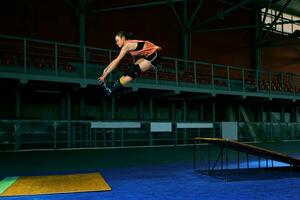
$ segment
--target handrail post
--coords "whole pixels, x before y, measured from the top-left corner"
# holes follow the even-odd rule
[[[281,84],[281,93],[284,93],[284,80],[283,82],[284,78],[285,76],[286,78],[286,73],[280,72],[281,77],[280,75],[281,80],[280,78]]]
[[[176,79],[176,86],[180,85],[179,84],[178,79],[178,61],[179,60],[175,59],[175,69],[176,77],[175,75]]]
[[[211,79],[212,89],[214,89],[215,88],[214,83],[214,67],[212,63],[211,65]]]
[[[242,68],[242,82],[243,92],[245,92],[245,70],[246,69]]]
[[[230,66],[227,66],[227,74],[228,88],[229,92],[231,90],[231,86],[230,81],[231,80],[230,77]]]
[[[258,93],[259,89],[259,82],[260,78],[259,75],[259,71],[260,70],[256,69],[256,89]]]
[[[55,75],[58,76],[58,45],[55,41]]]
[[[24,72],[26,75],[27,71],[27,42],[26,38],[24,38],[23,43],[24,50],[23,53],[24,58],[23,62],[25,63],[23,63],[24,67]]]
[[[87,73],[86,64],[86,46],[84,46],[83,51],[83,78],[86,79],[86,71]]]
[[[271,93],[272,83],[271,79],[273,79],[271,77],[272,75],[270,71],[268,72],[269,82],[269,95]]]
[[[296,95],[296,90],[295,77],[296,76],[292,75],[292,84],[293,88],[294,98]]]
[[[197,75],[196,77],[197,71],[196,67],[196,63],[194,60],[193,64],[194,70],[194,79],[195,87],[197,87]]]
[[[155,81],[157,85],[158,83],[158,69],[159,68],[155,67]]]

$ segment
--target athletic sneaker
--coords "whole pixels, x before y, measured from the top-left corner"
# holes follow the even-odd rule
[[[112,90],[108,87],[106,83],[104,82],[102,85],[102,86],[104,90],[105,95],[110,96],[112,92]]]

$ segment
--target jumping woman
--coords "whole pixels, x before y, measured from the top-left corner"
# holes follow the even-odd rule
[[[115,36],[115,40],[117,45],[121,49],[118,56],[104,69],[102,75],[98,78],[99,82],[104,88],[105,93],[108,95],[112,95],[122,87],[136,78],[140,75],[140,73],[156,67],[160,64],[160,52],[162,48],[146,40],[140,40],[134,39],[132,34],[121,31]],[[115,69],[123,58],[128,52],[133,56],[139,57],[139,59],[127,69],[124,73],[112,86],[113,87],[108,87],[105,82],[106,77]]]

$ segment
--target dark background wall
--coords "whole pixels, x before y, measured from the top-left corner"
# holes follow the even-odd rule
[[[263,61],[262,65],[263,65],[265,69],[269,69],[274,71],[287,72],[295,73],[296,74],[300,74],[300,40],[297,38],[290,38],[272,34],[269,35],[269,40],[274,40],[275,42],[269,45],[266,45],[263,49],[262,55]]]
[[[114,39],[114,35],[120,30],[130,31],[136,34],[139,38],[149,40],[162,46],[164,56],[178,57],[182,57],[182,39],[181,35],[182,29],[170,5],[167,4],[163,5],[126,9],[115,11],[103,12],[96,14],[88,14],[86,20],[86,45],[104,48],[116,48]],[[26,1],[10,0],[0,0],[0,34],[4,34],[70,43],[79,44],[79,20],[75,10],[68,5],[66,1],[58,0],[46,1],[30,0]],[[190,32],[189,45],[189,59],[206,61],[214,63],[253,68],[253,29],[244,29],[242,30],[197,32]],[[298,67],[300,62],[299,57],[300,44],[297,38],[296,40],[279,42],[276,46],[266,47],[262,48],[262,69],[281,71],[296,73],[300,73]],[[201,30],[206,30],[214,28],[222,28],[254,24],[255,20],[253,11],[240,8],[233,12],[223,18],[217,19],[203,26]],[[207,19],[216,15],[217,11],[229,9],[233,5],[228,5],[215,0],[204,2],[191,27],[191,29],[202,23]],[[145,3],[154,1],[119,1],[101,1],[89,0],[87,6],[87,10],[112,8],[113,7]],[[198,1],[188,1],[188,18],[189,20]],[[183,2],[172,4],[182,20]],[[268,34],[267,39],[277,37],[272,34]],[[70,1],[76,7],[79,1]]]
[[[74,12],[72,10],[64,1],[55,0],[53,1],[45,1],[31,0],[29,1],[5,0],[0,2],[0,33],[5,34],[40,39],[60,41],[71,43],[76,43],[78,38],[77,23],[77,19]]]

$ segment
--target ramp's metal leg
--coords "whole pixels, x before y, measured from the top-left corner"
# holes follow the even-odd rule
[[[226,182],[228,179],[228,143],[226,143],[226,159],[225,157],[226,161],[226,164],[225,177]]]
[[[207,146],[208,152],[207,150],[208,154],[207,156],[208,160],[208,175],[210,175],[211,174],[210,169],[210,143],[208,142]]]
[[[196,144],[196,141],[194,141],[193,146],[193,158],[194,164],[193,162],[194,171],[196,168],[196,148],[195,150],[196,146],[195,148]]]
[[[249,154],[247,152],[247,167],[249,170]]]
[[[237,165],[238,165],[238,169],[240,169],[240,153],[241,152],[237,151],[237,155],[238,159],[237,157],[238,162]]]

